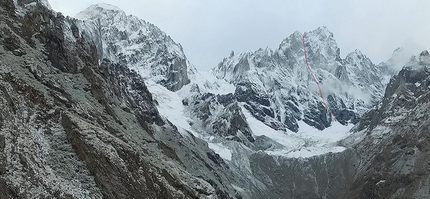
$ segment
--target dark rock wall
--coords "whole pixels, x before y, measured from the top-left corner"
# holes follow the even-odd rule
[[[396,77],[392,78],[386,90],[382,104],[375,110],[368,113],[357,128],[359,130],[363,129],[367,136],[355,147],[361,156],[361,163],[355,181],[353,182],[350,194],[350,198],[426,198],[430,197],[430,174],[429,170],[430,166],[430,154],[428,148],[430,123],[428,120],[430,114],[428,110],[430,95],[428,88],[430,85],[430,74],[428,70],[430,58],[424,51],[420,56],[413,59],[402,69]]]
[[[341,153],[329,154],[307,158],[295,158],[275,157],[262,153],[256,153],[250,157],[251,166],[254,176],[268,186],[267,198],[348,198],[347,194],[350,186],[350,182],[354,181],[356,170],[359,164],[359,158],[353,149]]]
[[[66,18],[47,9],[39,4],[35,4],[24,16],[15,16],[13,2],[0,2],[5,6],[0,8],[0,29],[3,33],[0,39],[0,98],[0,198],[199,198],[212,197],[231,198],[237,196],[230,183],[235,181],[231,176],[225,163],[202,141],[190,135],[181,135],[173,125],[161,118],[147,89],[140,76],[132,72],[125,66],[106,61],[99,63],[100,52],[99,44],[85,37],[76,20]]]

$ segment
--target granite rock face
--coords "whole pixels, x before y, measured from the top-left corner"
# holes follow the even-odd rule
[[[31,6],[17,15],[16,10],[20,8],[11,1],[2,1],[0,11],[0,103],[0,190],[0,198],[176,198],[229,198],[238,197],[231,185],[234,180],[223,160],[219,158],[203,141],[190,135],[181,135],[171,123],[160,116],[154,102],[141,77],[120,63],[102,60],[101,40],[89,35],[88,28],[81,29],[82,25],[92,26],[76,19],[67,18],[53,11],[38,1],[28,2]]]

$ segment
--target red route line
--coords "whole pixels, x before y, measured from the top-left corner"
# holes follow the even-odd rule
[[[332,116],[335,122],[337,121],[335,116],[334,115],[329,109],[326,102],[325,101],[322,91],[320,87],[320,85],[311,69],[308,62],[307,54],[305,45],[304,40],[304,33],[302,36],[302,42],[304,51],[305,61],[308,69],[310,73],[318,88],[321,98],[322,98],[322,102],[327,112],[328,113]]]

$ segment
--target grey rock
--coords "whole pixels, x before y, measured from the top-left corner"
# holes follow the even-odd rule
[[[429,197],[428,162],[429,154],[427,148],[428,138],[427,134],[428,126],[428,108],[427,108],[429,96],[428,86],[430,81],[430,75],[428,71],[428,67],[430,62],[429,56],[424,51],[420,56],[412,59],[403,68],[398,75],[392,78],[386,90],[382,103],[375,110],[370,112],[361,120],[357,129],[365,132],[366,136],[361,142],[354,147],[361,157],[361,161],[355,181],[351,185],[349,198],[425,198]]]
[[[187,105],[186,109],[191,118],[196,122],[191,125],[196,129],[205,129],[202,133],[215,134],[229,140],[233,140],[244,144],[250,147],[255,140],[251,130],[242,111],[234,97],[233,94],[221,95],[216,95],[209,93],[202,94],[196,93],[185,100]]]
[[[17,57],[1,39],[0,52],[0,188],[0,198],[228,198],[239,197],[231,184],[236,182],[227,167],[202,140],[190,135],[181,135],[171,123],[160,116],[154,102],[141,77],[123,65],[106,60],[101,60],[103,51],[100,47],[100,39],[95,38],[98,32],[87,32],[94,29],[81,29],[83,25],[92,25],[74,19],[66,18],[42,5],[38,4],[21,16],[11,16],[12,12],[4,9],[14,9],[12,0],[0,8],[0,30],[7,31],[16,38],[15,43],[26,53]]]

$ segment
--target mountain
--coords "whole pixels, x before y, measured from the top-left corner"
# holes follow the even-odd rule
[[[428,159],[429,155],[428,150],[428,139],[427,130],[429,126],[428,117],[429,88],[430,76],[429,70],[430,64],[430,56],[428,51],[424,51],[418,56],[414,56],[390,82],[387,87],[383,101],[377,108],[372,111],[367,113],[364,120],[357,127],[357,131],[363,131],[367,136],[356,148],[358,152],[363,154],[362,158],[363,162],[354,187],[354,193],[361,197],[370,197],[375,195],[381,198],[395,197],[400,198],[425,198],[429,197],[428,189],[429,185]],[[374,190],[373,193],[368,190]]]
[[[209,73],[198,72],[187,60],[181,46],[154,25],[126,14],[117,7],[106,4],[93,5],[79,14],[78,19],[67,17],[52,10],[45,0],[21,1],[5,0],[0,2],[0,154],[0,198],[428,198],[429,181],[427,139],[430,54],[426,51],[409,59],[399,73],[391,68],[398,68],[400,54],[395,52],[389,61],[376,65],[358,49],[342,59],[333,35],[325,26],[306,33],[296,32],[284,39],[276,50],[266,49],[236,54],[232,53]],[[335,115],[337,122],[327,112],[321,100],[320,94],[305,64],[302,41],[303,35],[310,65],[319,82],[331,112]]]
[[[236,192],[232,186],[237,183],[225,163],[201,140],[188,134],[182,134],[167,120],[160,116],[152,96],[141,77],[121,63],[103,59],[102,40],[88,30],[98,30],[93,24],[66,17],[54,11],[39,1],[26,1],[27,5],[15,3],[11,0],[1,2],[0,13],[0,149],[0,198],[210,198],[236,198]]]
[[[299,128],[298,121],[302,121],[320,130],[328,128],[334,120],[324,107],[318,90],[305,64],[302,42],[302,33],[297,31],[284,40],[276,50],[260,49],[256,51],[237,54],[224,59],[212,72],[218,78],[224,79],[236,86],[235,95],[238,101],[244,102],[244,107],[251,112],[253,116],[273,128],[279,130],[289,130],[297,132]],[[327,100],[328,107],[338,121],[343,124],[351,123],[355,124],[361,115],[381,99],[383,91],[382,77],[387,76],[381,69],[371,62],[369,58],[357,50],[347,55],[345,59],[340,59],[340,52],[333,35],[326,27],[321,27],[316,30],[304,33],[304,41],[307,51],[309,63],[319,82],[324,96]]]
[[[194,69],[185,56],[181,45],[176,43],[156,26],[134,16],[127,16],[125,12],[114,6],[107,4],[96,4],[77,14],[76,18],[83,20],[92,21],[98,25],[103,45],[103,57],[116,62],[126,64],[130,68],[135,71],[145,79],[150,78],[160,84],[173,91],[177,91],[190,82],[188,75],[189,73],[193,74]]]

